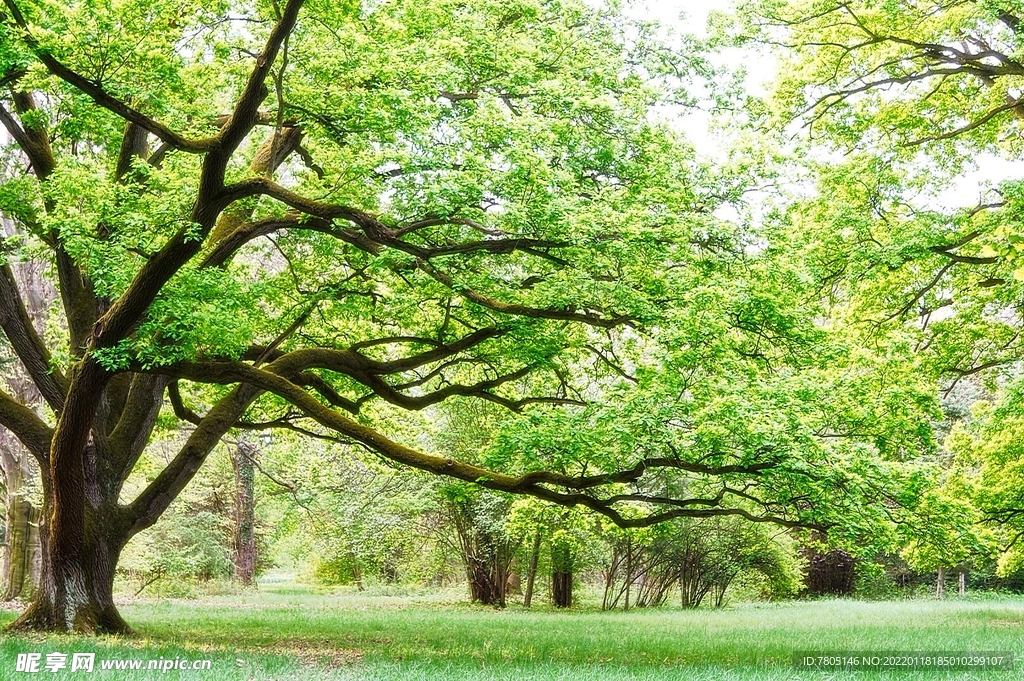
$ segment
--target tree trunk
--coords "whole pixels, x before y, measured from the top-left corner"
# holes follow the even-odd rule
[[[103,513],[88,510],[81,526],[82,534],[77,551],[60,551],[54,542],[49,540],[45,531],[40,534],[43,538],[43,559],[39,585],[28,608],[11,626],[12,630],[86,633],[91,634],[131,634],[132,630],[123,619],[114,604],[113,587],[116,566],[121,551],[127,541],[127,533]]]
[[[965,577],[965,573],[962,569],[959,573],[958,582],[958,592],[959,596],[964,596],[966,589]]]
[[[936,598],[942,599],[944,594],[945,571],[945,567],[939,567],[937,572],[936,591]]]
[[[524,597],[523,605],[527,608],[531,607],[538,564],[540,546],[541,542],[541,534],[538,530],[535,535],[532,548],[527,577],[527,582]]]
[[[29,450],[9,431],[0,430],[0,472],[3,476],[6,492],[5,509],[6,527],[2,566],[0,570],[0,601],[30,597],[39,581],[41,566],[41,547],[39,533],[40,509],[32,501],[30,494],[32,487],[38,484],[40,474],[37,463]],[[44,334],[48,308],[56,297],[56,292],[43,275],[47,265],[39,262],[13,262],[8,265],[19,286],[26,312],[34,329],[40,334]],[[15,399],[26,406],[42,403],[42,396],[23,367],[16,364],[4,366],[4,383]],[[16,237],[19,231],[10,220],[0,217],[0,237]]]
[[[494,605],[502,608],[506,606],[506,596],[507,572],[502,569],[501,562],[497,556],[487,555],[481,557],[472,557],[468,566],[468,577],[470,584],[471,600],[479,602],[485,605]]]
[[[3,554],[3,573],[2,578],[3,590],[0,596],[0,601],[8,601],[31,596],[39,580],[39,572],[41,565],[38,527],[39,512],[30,501],[19,495],[9,495],[6,506],[7,516],[6,543]]]
[[[104,391],[72,389],[54,437],[47,466],[42,477],[44,502],[40,530],[43,556],[40,583],[27,610],[9,626],[12,630],[56,632],[127,634],[132,632],[117,610],[112,596],[116,564],[126,543],[136,533],[153,525],[181,490],[191,480],[211,450],[260,392],[248,386],[237,386],[211,409],[202,426],[193,431],[177,456],[132,503],[121,507],[117,502],[125,478],[146,445],[161,405],[166,379],[135,378],[132,387],[136,396],[126,408],[131,422],[130,439],[120,451],[109,449],[110,438],[87,432],[83,442],[75,431],[83,420],[93,421],[93,415],[104,416],[110,401],[102,394],[99,405],[90,403],[90,397]],[[75,379],[92,388],[95,377],[82,374],[96,369],[86,363]]]
[[[573,570],[571,550],[564,546],[557,546],[552,548],[552,599],[554,607],[569,608],[572,604]]]
[[[634,580],[633,567],[633,555],[631,535],[627,535],[626,544],[626,566],[624,610],[628,611],[630,607],[631,586]]]
[[[465,568],[472,601],[504,608],[506,604],[508,581],[511,563],[517,546],[500,532],[481,527],[472,505],[464,504],[453,504],[450,508],[459,544],[458,548]]]
[[[240,439],[231,457],[234,472],[235,488],[235,517],[233,547],[234,578],[244,586],[251,586],[255,580],[257,552],[255,530],[255,500],[254,491],[256,446]]]
[[[3,474],[6,493],[5,513],[6,523],[2,568],[0,575],[0,602],[29,597],[38,583],[41,565],[39,530],[39,510],[29,498],[29,481],[37,477],[30,454],[11,440],[4,432],[0,438],[0,470]]]
[[[357,587],[357,590],[361,592],[365,590],[365,586],[363,578],[362,565],[358,557],[353,556],[352,561],[353,578]]]

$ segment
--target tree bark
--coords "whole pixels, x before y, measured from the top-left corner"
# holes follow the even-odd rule
[[[936,591],[936,598],[942,599],[944,595],[945,567],[939,567],[937,572]]]
[[[251,586],[255,580],[257,553],[255,529],[255,498],[254,494],[255,466],[254,459],[258,448],[253,444],[240,439],[231,457],[234,474],[235,488],[235,518],[233,544],[234,578],[244,586]]]
[[[193,143],[121,103],[44,52],[36,53],[49,70],[102,105],[174,147],[204,153],[190,221],[198,231],[180,229],[143,263],[125,291],[114,301],[97,294],[87,272],[77,266],[56,229],[42,237],[51,246],[69,339],[70,363],[66,377],[55,364],[41,334],[34,329],[13,271],[6,261],[0,265],[0,328],[57,420],[52,430],[27,404],[0,391],[0,417],[40,463],[44,502],[41,517],[42,562],[39,585],[27,610],[9,627],[16,630],[119,634],[131,632],[113,604],[113,581],[119,554],[132,535],[152,525],[199,469],[209,452],[259,394],[259,389],[238,385],[201,418],[182,449],[129,506],[117,504],[124,483],[149,441],[170,377],[111,370],[100,363],[100,353],[118,345],[137,329],[166,283],[199,252],[222,211],[240,196],[225,192],[225,177],[231,158],[256,123],[272,65],[296,21],[303,0],[287,0],[225,125],[216,137]],[[32,115],[36,109],[32,93],[17,90],[12,95],[20,121],[0,106],[0,122],[22,149],[39,181],[45,181],[56,165],[43,117]],[[145,154],[144,136],[127,124],[117,175],[124,175],[131,157]],[[13,19],[26,32],[29,26],[14,8]],[[95,232],[101,240],[108,235],[107,226],[99,223]],[[54,200],[42,200],[47,213],[56,208]],[[270,145],[272,160],[278,147]],[[287,134],[297,142],[296,130]]]

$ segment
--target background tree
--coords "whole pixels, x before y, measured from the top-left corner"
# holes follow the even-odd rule
[[[1019,300],[1024,273],[1018,261],[1019,180],[990,172],[991,184],[974,192],[964,182],[964,174],[973,169],[1005,168],[1001,161],[1021,159],[1019,86],[1023,75],[1021,19],[1014,2],[898,2],[779,2],[746,4],[744,38],[772,47],[781,63],[772,102],[776,124],[795,121],[807,131],[804,141],[818,146],[810,164],[822,195],[805,203],[793,219],[793,230],[801,232],[808,263],[820,273],[824,292],[852,303],[861,320],[904,323],[912,349],[925,351],[922,367],[943,377],[947,392],[965,377],[1012,365],[1021,359]],[[948,190],[958,185],[961,199],[953,200]],[[828,156],[843,152],[843,161]]]
[[[1020,545],[1024,523],[1020,522],[1024,511],[1021,474],[1024,469],[1024,459],[1018,445],[1021,420],[1021,396],[1019,382],[1014,382],[994,396],[994,403],[985,401],[974,403],[970,417],[955,427],[947,438],[950,450],[956,454],[959,468],[963,473],[962,496],[972,501],[982,528],[981,533],[991,546],[1000,548],[997,573],[1004,578],[1019,572],[1022,565]]]
[[[679,519],[648,530],[620,530],[613,545],[610,568],[606,572],[603,608],[655,607],[665,604],[678,587],[681,607],[698,608],[709,595],[715,608],[724,605],[727,593],[737,580],[745,577],[753,582],[762,582],[769,597],[784,597],[799,592],[802,574],[794,542],[774,529],[727,518]]]
[[[452,483],[441,487],[438,491],[446,517],[454,531],[454,549],[464,565],[472,601],[504,608],[507,603],[508,588],[514,574],[512,567],[521,542],[508,525],[512,502],[508,495],[497,494],[465,483]],[[480,464],[480,454],[489,447],[497,427],[507,415],[494,405],[472,401],[453,399],[437,409],[442,420],[436,433],[437,449],[456,459],[476,464]]]
[[[233,552],[234,578],[244,586],[252,586],[255,580],[257,563],[255,478],[256,478],[256,457],[259,451],[257,445],[243,439],[237,441],[231,453],[231,460],[235,486],[233,541]]]
[[[3,555],[0,561],[0,600],[6,601],[29,596],[39,582],[41,563],[41,544],[39,531],[41,492],[38,467],[32,455],[10,431],[0,428],[0,486],[4,500]],[[38,333],[46,327],[47,311],[54,298],[54,290],[45,279],[43,264],[36,262],[4,263],[7,276],[19,284],[24,294],[24,313]],[[32,381],[19,364],[10,346],[2,341],[0,365],[4,389],[23,404],[39,409],[42,399]],[[25,237],[10,220],[4,220],[0,228],[3,238],[15,240]],[[21,314],[11,306],[11,301],[3,301],[0,315]]]
[[[1022,41],[1019,7],[1013,2],[904,2],[777,2],[748,4],[743,11],[743,37],[771,47],[780,60],[780,75],[764,123],[772,116],[776,128],[796,122],[806,130],[801,142],[816,187],[793,203],[773,240],[780,249],[798,252],[819,280],[819,294],[830,306],[829,318],[847,320],[858,345],[882,345],[916,363],[920,374],[934,376],[945,399],[964,392],[965,384],[980,378],[991,389],[1018,372],[1022,357],[1020,300],[1024,269],[1020,268],[1019,181],[990,171],[1005,160],[1020,160]],[[988,534],[978,524],[980,486],[997,485],[993,478],[982,480],[957,462],[948,447],[944,457],[927,467],[932,478],[900,503],[903,509],[914,509],[903,528],[903,555],[919,569],[938,570],[940,590],[945,568],[987,553]],[[965,174],[980,166],[994,181],[963,199]],[[947,413],[943,430],[957,421]]]

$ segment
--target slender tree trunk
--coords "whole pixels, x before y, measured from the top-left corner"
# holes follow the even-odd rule
[[[939,567],[938,569],[936,585],[936,598],[942,599],[944,594],[945,571],[945,567]]]
[[[634,580],[633,569],[633,554],[631,536],[627,536],[626,545],[626,561],[624,605],[624,610],[628,611],[630,607],[630,603],[631,587]]]
[[[509,571],[511,563],[511,556],[506,556],[505,547],[505,542],[502,542],[492,557],[493,564],[494,584],[496,592],[496,604],[501,608],[505,608],[507,604],[508,582]]]
[[[523,605],[527,608],[531,607],[538,564],[540,546],[541,542],[541,534],[538,530],[534,537],[529,565]]]
[[[552,550],[552,599],[555,607],[564,608],[572,607],[573,570],[571,550],[564,546],[554,546]]]
[[[966,589],[965,577],[965,573],[962,569],[959,573],[958,582],[958,592],[959,596],[964,596]]]
[[[358,557],[353,556],[353,577],[357,586],[357,590],[361,592],[365,590],[365,584],[363,578],[362,566]]]
[[[251,586],[255,580],[257,552],[255,530],[255,495],[254,490],[256,445],[240,439],[231,457],[234,472],[235,490],[234,557],[234,578],[244,586]]]

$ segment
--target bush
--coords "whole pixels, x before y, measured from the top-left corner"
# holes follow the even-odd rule
[[[230,551],[226,541],[227,529],[224,518],[211,512],[202,511],[189,514],[170,513],[152,528],[139,534],[129,542],[122,554],[119,571],[133,581],[138,582],[140,588],[147,584],[153,584],[167,577],[173,578],[180,582],[197,581],[204,582],[231,576],[233,567],[230,558]]]

